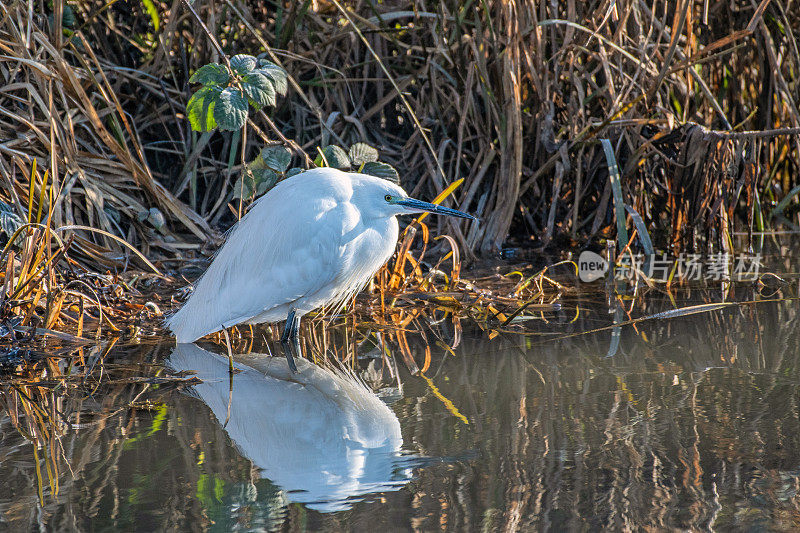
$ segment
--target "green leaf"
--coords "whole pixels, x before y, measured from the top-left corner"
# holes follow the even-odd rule
[[[316,166],[327,166],[340,169],[346,169],[350,167],[350,161],[346,152],[340,147],[336,145],[329,145],[322,149],[320,155],[318,155],[314,162]]]
[[[288,89],[288,76],[284,69],[273,63],[264,59],[259,59],[256,72],[258,72],[270,78],[274,83],[277,92],[283,96],[285,96]]]
[[[256,195],[259,196],[265,193],[272,188],[277,184],[279,178],[278,174],[269,170],[263,170],[261,174],[258,179],[258,184],[256,192]]]
[[[256,58],[252,56],[244,54],[239,54],[234,56],[230,59],[230,63],[235,72],[241,76],[246,75],[256,68],[257,64]]]
[[[300,174],[304,172],[304,169],[297,167],[293,167],[286,171],[285,175],[287,179],[288,178]]]
[[[213,113],[220,130],[227,130],[232,131],[240,129],[244,124],[247,118],[248,112],[248,102],[243,93],[240,89],[233,87],[228,87],[220,93],[215,107]]]
[[[68,5],[64,5],[63,7],[62,22],[62,26],[72,28],[76,23],[76,19],[73,9]]]
[[[142,211],[137,214],[137,219],[141,222],[148,222],[156,229],[162,232],[166,222],[163,213],[157,208],[154,207],[147,210]]]
[[[278,172],[285,172],[291,161],[291,153],[289,150],[282,146],[275,145],[266,147],[261,151],[259,159],[262,161],[265,166]]]
[[[376,149],[365,143],[355,143],[350,148],[348,154],[352,163],[356,168],[360,167],[363,163],[378,161],[378,152]]]
[[[617,237],[619,250],[624,250],[628,241],[628,237],[624,204],[624,199],[621,186],[621,179],[618,165],[610,139],[600,139],[605,154],[608,170],[609,180],[613,194],[617,232]]]
[[[276,94],[274,86],[270,78],[261,74],[256,71],[247,75],[242,78],[242,87],[249,99],[255,104],[254,107],[259,108],[265,106],[275,106],[276,100]]]
[[[784,211],[791,201],[796,195],[800,194],[800,184],[791,189],[787,194],[768,215],[771,217],[781,214]]]
[[[373,162],[366,162],[360,171],[362,174],[366,174],[382,178],[399,185],[399,175],[396,169],[390,165],[385,163],[371,161]]]
[[[204,85],[191,97],[186,107],[187,115],[193,130],[203,132],[210,131],[217,127],[217,122],[215,118],[215,114],[216,108],[222,89],[216,86]]]
[[[12,206],[4,202],[0,201],[0,231],[4,232],[9,237],[24,224],[21,217],[17,214]]]
[[[251,166],[250,172],[244,171],[234,186],[233,194],[233,198],[240,198],[247,199],[256,196],[260,196],[273,187],[277,182],[279,177],[277,173],[269,169],[254,169]]]
[[[190,78],[190,83],[200,83],[204,85],[210,85],[214,84],[222,86],[226,86],[229,82],[230,76],[228,69],[223,65],[216,63],[212,63],[203,66],[196,71]]]

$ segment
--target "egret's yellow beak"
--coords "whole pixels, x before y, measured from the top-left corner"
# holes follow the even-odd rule
[[[396,203],[410,210],[411,213],[428,212],[436,214],[451,216],[474,220],[478,219],[472,215],[453,209],[411,198],[408,198],[397,201]]]

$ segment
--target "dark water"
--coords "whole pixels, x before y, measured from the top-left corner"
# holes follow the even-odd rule
[[[659,320],[567,338],[467,335],[453,355],[435,347],[427,379],[407,374],[397,353],[402,390],[380,360],[362,361],[360,374],[378,394],[341,374],[303,363],[299,376],[289,376],[282,358],[239,356],[231,392],[226,359],[200,348],[164,345],[115,348],[104,357],[111,376],[116,363],[150,363],[154,374],[192,370],[204,381],[192,387],[130,383],[70,392],[57,406],[73,424],[56,442],[58,493],[48,484],[44,448],[38,450],[12,426],[8,402],[0,416],[0,531],[329,530],[397,531],[406,530],[512,531],[543,530],[800,530],[800,321],[797,300],[730,307],[709,313]],[[529,327],[540,332],[576,333],[611,324],[615,317],[602,294],[565,302],[565,310]],[[638,317],[674,307],[668,298],[654,291],[631,314]],[[719,290],[679,294],[679,306],[720,300]],[[765,297],[750,287],[729,293],[730,301]],[[421,362],[422,341],[411,346]],[[797,289],[784,287],[779,295],[792,296]],[[40,501],[37,479],[44,479]],[[575,304],[582,310],[573,322]]]

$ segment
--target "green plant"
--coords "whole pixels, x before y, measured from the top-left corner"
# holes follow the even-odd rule
[[[281,179],[298,172],[289,173],[296,169],[288,169],[291,162],[291,153],[285,147],[278,145],[264,147],[255,159],[246,165],[244,170],[234,187],[233,197],[245,199],[260,196],[275,185]]]
[[[337,145],[330,145],[318,150],[319,154],[313,163],[318,166],[328,166],[344,170],[355,168],[357,172],[383,178],[399,184],[399,174],[391,165],[378,161],[378,150],[365,143],[358,142],[352,145],[347,152]]]
[[[187,105],[187,114],[193,130],[204,132],[216,129],[233,131],[243,127],[248,117],[249,105],[258,110],[266,106],[275,106],[277,94],[285,96],[287,89],[287,76],[284,70],[269,61],[244,54],[239,54],[232,57],[227,64],[212,63],[202,66],[190,77],[190,82],[203,84],[190,99]]]
[[[233,197],[246,199],[261,196],[281,180],[300,173],[304,169],[297,167],[290,167],[292,157],[290,151],[278,144],[264,147],[254,160],[248,163],[234,187]],[[318,167],[331,167],[346,171],[349,170],[386,179],[399,184],[399,175],[395,168],[388,164],[378,161],[379,155],[375,148],[365,143],[359,142],[352,145],[347,152],[336,144],[317,149],[318,154],[313,163]]]
[[[287,89],[287,74],[283,69],[267,60],[244,54],[237,54],[224,64],[212,63],[200,67],[190,78],[190,82],[203,85],[192,95],[187,105],[187,116],[194,131],[209,132],[215,129],[236,131],[246,124],[250,105],[258,110],[266,106],[275,106],[277,93],[285,96]],[[303,168],[291,167],[292,153],[282,145],[271,145],[263,148],[255,159],[243,166],[243,171],[233,189],[233,198],[246,199],[257,197],[265,193],[281,180],[302,172]],[[325,166],[364,173],[399,183],[399,174],[391,165],[379,161],[378,151],[367,143],[357,142],[346,151],[338,145],[330,145],[317,149],[318,154],[313,163],[318,167]],[[144,213],[144,219],[150,213]]]

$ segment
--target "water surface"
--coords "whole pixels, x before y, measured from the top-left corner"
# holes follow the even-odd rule
[[[466,334],[453,355],[432,344],[431,364],[424,377],[409,375],[395,353],[395,368],[377,359],[359,361],[358,374],[368,387],[345,373],[301,363],[299,376],[288,374],[284,360],[260,355],[238,355],[231,389],[227,358],[198,346],[146,345],[115,348],[103,359],[110,373],[116,364],[146,363],[154,374],[188,371],[203,381],[190,386],[129,383],[70,394],[57,406],[73,425],[59,439],[57,491],[47,481],[45,449],[38,449],[12,426],[7,401],[0,418],[0,529],[68,531],[261,530],[571,530],[714,529],[797,530],[800,526],[800,329],[797,300],[762,303],[563,338],[551,338],[605,326],[628,319],[626,311],[597,293],[564,302],[564,309],[529,327],[548,336]],[[640,316],[684,305],[720,300],[718,290],[679,293],[677,303],[655,292],[631,314]],[[728,294],[728,300],[765,299],[752,287],[740,287]],[[420,338],[411,348],[420,359],[425,348]],[[44,479],[40,500],[37,479]],[[397,367],[401,386],[391,374]],[[795,289],[782,287],[784,297]]]

